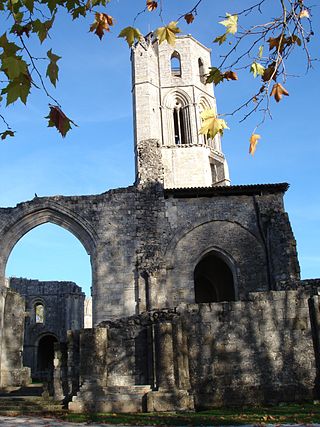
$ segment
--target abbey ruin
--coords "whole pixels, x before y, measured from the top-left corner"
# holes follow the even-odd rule
[[[132,48],[132,82],[135,140],[136,180],[133,186],[108,191],[100,195],[39,197],[11,208],[0,208],[0,225],[1,335],[0,386],[28,382],[28,365],[23,366],[21,356],[25,307],[22,297],[5,287],[5,269],[10,252],[21,237],[36,226],[48,222],[63,226],[80,240],[91,258],[92,271],[93,329],[70,328],[64,341],[58,337],[55,346],[54,396],[68,400],[71,411],[147,411],[190,410],[202,407],[281,402],[311,399],[319,396],[320,313],[319,298],[320,279],[301,281],[295,241],[283,200],[289,184],[230,185],[229,175],[219,136],[212,139],[199,135],[201,110],[217,107],[212,86],[203,83],[210,64],[210,51],[191,36],[178,37],[175,47],[159,42],[150,35]],[[32,310],[41,302],[34,300]]]

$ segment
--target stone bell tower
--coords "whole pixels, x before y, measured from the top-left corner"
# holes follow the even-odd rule
[[[205,187],[230,184],[227,164],[221,148],[220,135],[212,139],[198,133],[201,127],[201,112],[205,109],[211,108],[216,110],[216,104],[212,85],[205,85],[205,77],[211,65],[210,50],[201,44],[189,35],[178,37],[174,48],[165,42],[160,44],[151,34],[142,41],[136,44],[132,50],[132,84],[134,119],[137,179],[146,173],[143,161],[137,159],[137,153],[140,142],[153,139],[159,141],[164,183],[165,188]]]

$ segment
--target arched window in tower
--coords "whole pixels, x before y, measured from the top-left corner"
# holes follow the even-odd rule
[[[176,51],[174,51],[171,56],[171,74],[176,77],[181,77],[181,61],[180,54]]]
[[[35,323],[43,324],[44,322],[45,313],[44,306],[42,303],[36,303],[35,306]]]
[[[200,58],[198,59],[198,63],[199,71],[200,81],[204,84],[206,79],[205,76],[205,72],[203,60]]]
[[[177,145],[190,143],[187,136],[187,129],[186,116],[188,113],[188,107],[183,107],[181,103],[178,100],[173,110],[174,134],[175,142]]]

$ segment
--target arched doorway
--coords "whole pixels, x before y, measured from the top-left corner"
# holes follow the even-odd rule
[[[54,363],[54,344],[58,341],[56,337],[52,335],[45,335],[40,338],[38,343],[37,354],[37,370],[34,377],[42,381],[46,381],[50,382],[53,373]]]
[[[198,303],[202,303],[226,301],[231,301],[235,300],[235,290],[233,274],[229,266],[216,251],[209,251],[200,261],[195,268],[194,273],[194,280],[195,302]]]

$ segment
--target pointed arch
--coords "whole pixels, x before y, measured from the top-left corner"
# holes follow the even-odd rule
[[[169,138],[168,145],[173,145],[192,144],[191,132],[190,113],[191,100],[187,94],[183,91],[179,90],[179,91],[176,90],[167,94],[164,100],[164,104],[166,113],[166,118],[165,118],[167,129],[167,134]]]
[[[96,237],[95,232],[89,223],[79,215],[74,213],[65,207],[57,203],[51,202],[47,202],[42,206],[32,208],[27,210],[22,210],[21,214],[12,225],[11,223],[4,232],[0,252],[0,278],[4,278],[6,265],[11,252],[14,247],[22,237],[37,226],[47,223],[51,223],[60,226],[73,234],[82,244],[89,255],[91,256],[95,253],[96,241]]]

